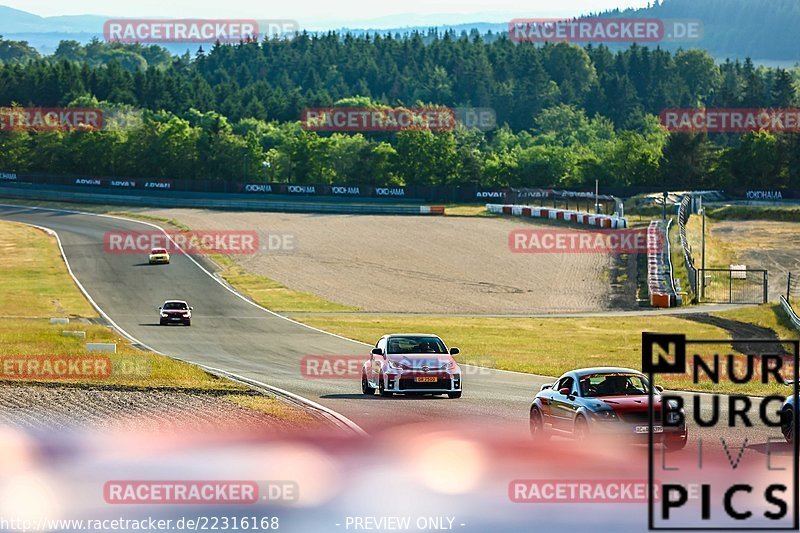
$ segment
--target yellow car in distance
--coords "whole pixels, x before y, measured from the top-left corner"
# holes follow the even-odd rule
[[[170,264],[170,254],[166,249],[162,248],[155,248],[150,251],[149,257],[149,264]]]

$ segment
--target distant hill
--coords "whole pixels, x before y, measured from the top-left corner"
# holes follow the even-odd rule
[[[103,23],[108,17],[104,16],[90,15],[43,17],[5,6],[0,6],[0,35],[9,36],[13,34],[28,33],[79,33],[84,32],[89,33],[102,32]]]
[[[752,58],[756,63],[787,66],[800,62],[800,41],[796,36],[800,21],[800,0],[655,0],[654,4],[647,8],[609,11],[587,16],[677,19],[699,19],[703,25],[703,36],[702,40],[680,43],[661,43],[661,47],[673,51],[679,48],[703,48],[719,59],[737,59]],[[0,5],[0,34],[7,39],[27,41],[44,55],[52,53],[60,41],[70,39],[85,43],[95,37],[102,39],[103,24],[107,17],[94,15],[42,17]],[[464,15],[427,15],[401,14],[378,18],[358,23],[359,27],[339,22],[299,21],[315,31],[337,30],[342,33],[407,33],[415,31],[426,33],[438,22],[438,31],[452,30],[461,33],[476,30],[483,35],[491,31],[495,35],[507,31],[507,19],[515,18],[512,14],[489,13],[477,15],[475,21],[463,22]],[[552,13],[522,9],[515,17],[553,17]],[[165,45],[172,53],[195,52],[197,45]]]
[[[796,0],[661,0],[648,8],[610,11],[600,16],[613,16],[670,19],[698,19],[703,22],[704,36],[700,41],[684,44],[683,48],[692,47],[707,49],[716,58],[742,58],[749,57],[760,62],[800,62],[800,41],[797,37],[800,24],[800,1]],[[675,49],[675,45],[668,45],[664,47]]]

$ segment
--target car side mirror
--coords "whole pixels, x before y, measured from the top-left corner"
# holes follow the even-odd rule
[[[571,390],[572,389],[564,387],[559,390],[559,394],[566,396],[570,396]]]
[[[383,356],[383,350],[380,348],[373,348],[371,351],[372,355],[381,356]]]
[[[189,310],[193,310],[193,306],[192,308],[190,305]]]
[[[552,389],[553,385],[554,384],[543,384],[540,389],[540,391],[549,390],[547,389]]]
[[[663,392],[665,388],[659,385],[655,385],[655,390],[659,392]]]
[[[459,348],[455,347],[449,349],[451,350],[449,351],[450,355],[456,355],[460,353],[460,352]]]
[[[158,310],[162,310],[162,307],[160,306],[159,305]]]

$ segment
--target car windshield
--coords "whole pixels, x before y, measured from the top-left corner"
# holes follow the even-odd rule
[[[431,353],[436,354],[443,354],[447,353],[445,346],[441,340],[436,337],[391,337],[388,342],[388,353],[393,354]]]
[[[644,395],[648,393],[648,388],[646,379],[642,376],[634,374],[597,374],[585,376],[580,379],[581,392],[584,397],[598,397],[613,396],[636,395]]]
[[[179,302],[168,302],[164,304],[163,309],[166,310],[185,310],[187,309],[187,305],[185,303]]]
[[[164,249],[153,249],[151,253],[154,254],[165,254],[168,252]]]

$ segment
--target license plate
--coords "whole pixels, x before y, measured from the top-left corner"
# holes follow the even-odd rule
[[[649,426],[636,426],[635,429],[635,433],[640,434],[647,434],[649,431]],[[663,433],[663,427],[661,426],[653,426],[654,433]]]
[[[180,320],[180,318],[178,317],[175,317],[171,318],[171,320]]]
[[[434,383],[438,381],[438,378],[434,377],[416,377],[414,382],[423,383]]]

